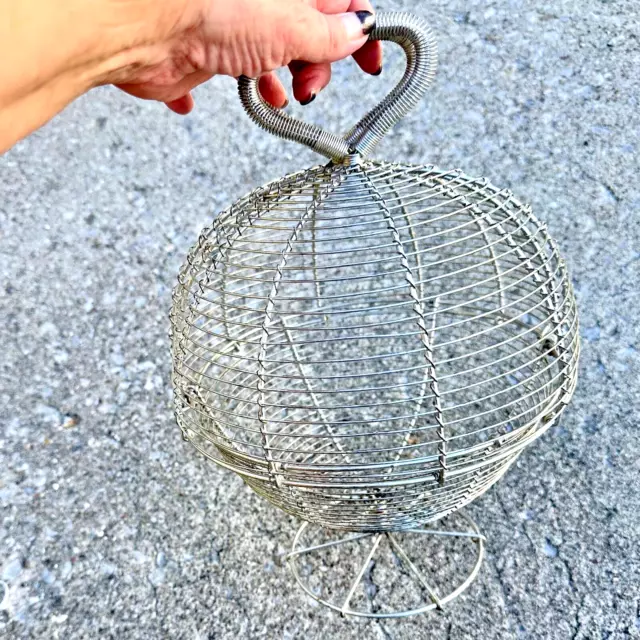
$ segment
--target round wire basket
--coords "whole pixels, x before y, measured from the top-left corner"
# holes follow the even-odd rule
[[[371,38],[398,42],[407,52],[407,72],[394,91],[343,138],[300,122],[269,106],[259,95],[255,79],[239,79],[241,100],[250,116],[266,130],[307,145],[331,159],[330,163],[290,175],[253,191],[218,216],[193,247],[179,275],[171,314],[176,418],[185,438],[216,463],[241,475],[254,490],[285,511],[323,527],[364,533],[410,531],[451,514],[483,493],[502,476],[524,448],[549,427],[569,401],[575,387],[579,347],[576,305],[564,263],[545,227],[510,191],[452,169],[377,161],[366,157],[386,132],[419,101],[433,78],[436,63],[435,44],[423,20],[405,14],[380,14]]]

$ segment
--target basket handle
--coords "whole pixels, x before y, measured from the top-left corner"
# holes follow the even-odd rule
[[[267,103],[259,93],[257,79],[240,76],[238,84],[240,98],[246,112],[256,124],[274,135],[303,144],[336,162],[343,162],[351,155],[367,156],[394,125],[417,105],[434,79],[437,62],[437,46],[431,31],[424,20],[409,13],[385,12],[376,15],[376,24],[369,36],[369,40],[383,40],[396,42],[405,50],[407,64],[404,76],[386,98],[363,117],[348,133],[341,137],[317,126],[292,117]]]

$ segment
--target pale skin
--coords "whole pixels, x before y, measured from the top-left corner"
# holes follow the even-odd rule
[[[113,84],[135,97],[163,102],[173,111],[183,115],[195,108],[191,90],[216,75],[260,77],[259,87],[264,98],[277,108],[287,107],[287,91],[272,71],[287,65],[292,73],[293,98],[306,105],[331,81],[331,63],[352,56],[364,72],[375,75],[382,69],[382,52],[379,42],[368,42],[366,32],[373,19],[362,12],[374,12],[368,0],[0,0],[0,90],[0,154],[53,117],[75,99],[95,86]]]

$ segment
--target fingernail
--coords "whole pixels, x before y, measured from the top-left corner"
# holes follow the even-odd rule
[[[287,108],[289,105],[289,101],[287,98],[284,103],[280,108],[283,109]]]
[[[312,91],[310,95],[307,99],[300,101],[301,106],[305,106],[309,104],[314,101],[316,97],[316,93]]]
[[[364,34],[368,34],[372,31],[375,26],[375,18],[374,14],[368,11],[357,11],[356,13],[362,25],[362,31]]]
[[[340,16],[343,22],[346,33],[349,40],[359,40],[373,29],[375,25],[375,17],[371,12],[365,11],[356,11],[358,12],[345,13]]]
[[[382,72],[383,68],[382,63],[376,72],[371,73],[372,76],[380,76]]]

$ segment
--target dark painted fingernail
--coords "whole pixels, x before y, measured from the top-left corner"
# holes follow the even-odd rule
[[[376,71],[370,74],[373,76],[380,76],[382,72],[383,68],[383,67],[381,64],[377,71]]]
[[[362,30],[364,34],[368,34],[374,29],[375,25],[375,18],[374,14],[368,11],[355,11],[356,14],[362,25]]]
[[[316,97],[316,93],[314,92],[312,92],[309,97],[305,100],[300,101],[301,106],[305,106],[309,104],[314,101]]]

